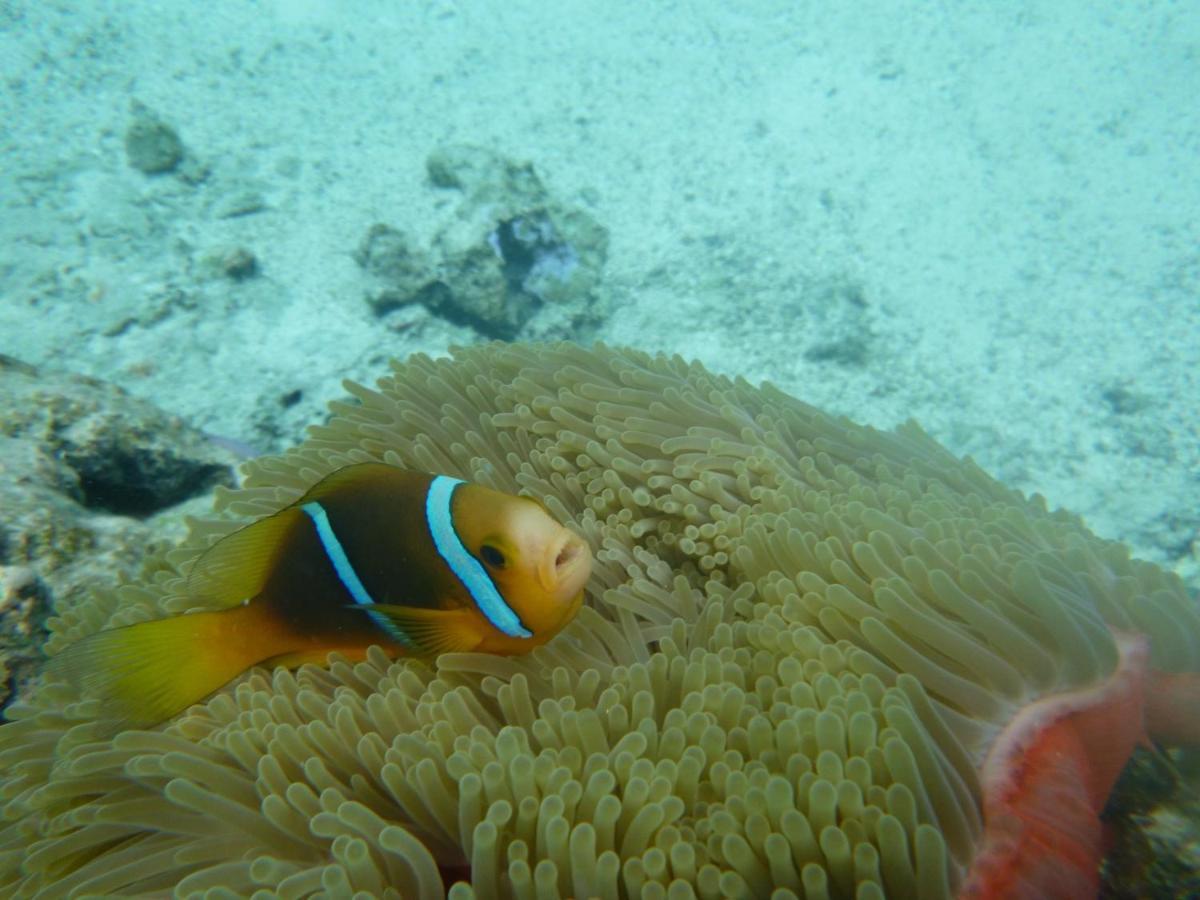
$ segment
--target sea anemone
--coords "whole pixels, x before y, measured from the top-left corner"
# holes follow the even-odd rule
[[[913,423],[886,433],[831,416],[773,389],[716,376],[678,358],[569,346],[489,345],[398,363],[376,390],[347,384],[352,397],[296,451],[247,463],[244,487],[218,494],[224,519],[196,524],[187,545],[149,564],[144,579],[60,613],[48,651],[106,626],[189,609],[182,578],[200,551],[242,519],[276,511],[332,469],[369,459],[457,476],[537,497],[592,543],[597,565],[582,614],[560,637],[523,658],[448,653],[432,664],[383,656],[290,671],[259,669],[159,729],[106,733],[94,704],[51,682],[14,707],[0,733],[0,893],[12,897],[163,892],[211,896],[319,896],[492,897],[941,897],[1055,886],[1086,894],[1098,852],[1084,833],[1127,750],[1095,735],[1096,722],[1116,709],[1136,741],[1149,671],[1172,672],[1187,694],[1200,661],[1200,615],[1177,578],[1090,534],[1077,518],[1023,497],[932,441]],[[1049,758],[1059,765],[1048,787],[1036,767]],[[1048,828],[1066,833],[1063,844],[1038,845]]]

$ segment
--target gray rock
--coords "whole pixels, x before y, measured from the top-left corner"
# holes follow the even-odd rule
[[[441,254],[440,277],[449,290],[439,311],[453,319],[461,317],[489,336],[512,339],[544,311],[568,312],[571,325],[585,321],[598,303],[596,293],[607,252],[608,232],[584,211],[564,206],[548,196],[539,205],[495,205],[490,203],[465,210],[466,217],[439,233],[434,245]]]
[[[262,212],[267,208],[267,202],[261,189],[253,185],[234,185],[230,186],[219,195],[212,204],[211,213],[216,219],[226,219],[242,217]]]
[[[199,262],[198,273],[201,277],[214,278],[225,278],[235,281],[244,281],[259,274],[259,266],[257,258],[252,251],[242,246],[234,245],[216,247],[202,256]]]
[[[368,294],[368,301],[378,315],[404,305],[419,301],[435,282],[433,264],[427,252],[422,249],[405,233],[386,224],[378,223],[371,227],[354,254],[354,258],[373,280],[374,286]]]
[[[130,166],[148,175],[163,174],[174,171],[184,158],[185,152],[183,143],[176,130],[142,104],[135,101],[132,105],[133,118],[126,131],[124,140],[127,161]]]
[[[492,203],[500,203],[515,207],[534,206],[544,202],[547,193],[532,163],[509,160],[489,148],[472,145],[449,145],[432,152],[426,162],[426,171],[431,182],[437,187],[460,190],[469,204],[476,206]]]
[[[50,612],[49,591],[31,567],[0,564],[0,711],[4,707],[11,694],[30,681],[39,669],[42,655],[40,647],[45,635],[45,622]]]
[[[487,337],[510,339],[520,335],[545,339],[579,337],[579,329],[598,320],[602,306],[597,292],[609,242],[607,230],[582,209],[563,204],[550,195],[530,163],[509,160],[485,148],[455,145],[434,151],[427,161],[427,173],[434,186],[461,191],[462,199],[450,220],[433,236],[431,254],[420,251],[409,237],[385,224],[372,226],[355,257],[379,286],[367,296],[379,314],[410,302],[419,302],[444,319],[472,327]]]

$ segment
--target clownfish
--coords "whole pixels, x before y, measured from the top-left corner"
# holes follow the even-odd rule
[[[518,655],[547,642],[578,613],[593,560],[587,543],[553,519],[541,503],[442,475],[418,473],[379,463],[362,463],[338,470],[317,483],[295,503],[224,537],[201,555],[188,575],[187,594],[220,610],[189,613],[99,632],[68,647],[49,664],[88,697],[100,698],[103,715],[126,724],[154,724],[206,697],[255,664],[297,666],[307,662],[324,663],[332,650],[360,660],[370,645],[379,645],[391,655],[434,656],[455,650]]]

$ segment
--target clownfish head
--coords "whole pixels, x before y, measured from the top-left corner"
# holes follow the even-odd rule
[[[513,634],[496,627],[477,649],[482,652],[524,652],[549,640],[571,620],[581,607],[585,585],[591,572],[592,556],[586,541],[554,519],[543,505],[529,498],[500,493],[478,485],[464,483],[454,493],[453,510],[455,529],[466,548],[482,565],[506,605],[515,616],[524,634]]]

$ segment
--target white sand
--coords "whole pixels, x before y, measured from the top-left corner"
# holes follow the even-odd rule
[[[273,447],[295,441],[346,377],[373,380],[389,357],[474,339],[470,331],[436,323],[398,335],[384,328],[363,300],[365,280],[350,255],[371,223],[384,220],[428,241],[454,198],[426,183],[424,158],[444,143],[473,142],[534,163],[555,195],[589,209],[612,233],[606,285],[617,306],[599,338],[685,354],[881,426],[910,417],[1011,484],[1083,513],[1095,529],[1194,576],[1200,511],[1200,286],[1198,146],[1200,142],[1200,6],[1165,2],[941,5],[923,3],[681,2],[271,2],[53,3],[0,2],[0,352],[113,380],[212,431]],[[134,97],[171,122],[212,175],[198,187],[129,169],[122,141]],[[263,276],[241,283],[203,277],[197,261],[221,245],[244,245],[259,257]],[[869,332],[862,366],[806,359],[808,349]],[[261,197],[263,212],[223,219],[220,212],[249,192]],[[297,389],[304,397],[287,409],[279,398]]]

